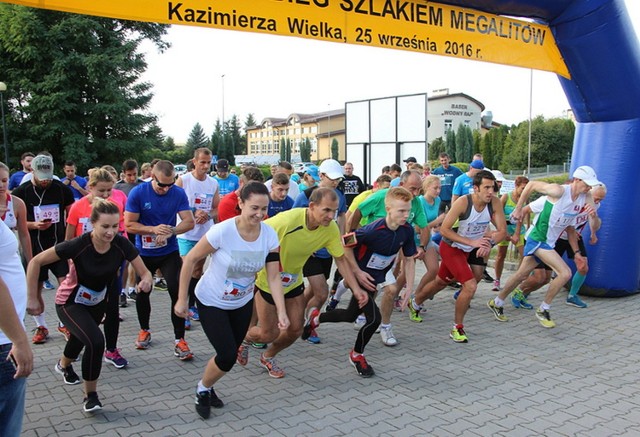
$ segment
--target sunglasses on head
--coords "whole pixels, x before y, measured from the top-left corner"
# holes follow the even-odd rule
[[[175,183],[175,181],[174,181],[170,183],[161,183],[158,179],[158,178],[154,176],[156,183],[160,188],[164,188],[173,186]]]

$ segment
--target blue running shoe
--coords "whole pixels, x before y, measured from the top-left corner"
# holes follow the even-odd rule
[[[587,304],[580,299],[577,295],[573,295],[575,296],[568,296],[566,303],[567,305],[574,306],[580,308],[586,308]]]
[[[193,306],[189,308],[189,318],[194,321],[199,321],[199,315],[197,307]]]
[[[46,290],[51,290],[55,288],[52,283],[48,280],[45,280],[43,284],[43,288]]]

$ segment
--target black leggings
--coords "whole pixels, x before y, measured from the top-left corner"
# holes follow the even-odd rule
[[[177,301],[178,295],[178,283],[182,260],[178,251],[176,251],[166,255],[154,257],[145,256],[141,257],[145,265],[149,271],[154,272],[159,268],[166,282],[169,295],[171,300],[170,313],[171,320],[174,328],[175,339],[178,340],[185,337],[185,320],[174,313],[173,309]],[[150,293],[141,292],[137,293],[136,304],[136,308],[139,322],[141,329],[149,330],[151,312]]]
[[[112,351],[117,347],[117,342],[119,334],[119,327],[120,323],[119,316],[119,298],[120,288],[117,282],[112,283],[112,289],[106,299],[105,315],[103,327],[105,340],[106,340],[106,349]]]
[[[236,361],[237,351],[243,340],[248,330],[253,310],[253,299],[242,307],[231,310],[225,310],[210,306],[206,306],[197,299],[197,307],[199,312],[201,325],[205,334],[216,352],[215,362],[220,370],[227,372],[231,370]]]
[[[62,305],[56,305],[56,311],[60,320],[67,328],[71,334],[62,354],[67,358],[73,360],[77,359],[84,346],[85,350],[82,359],[82,376],[85,381],[92,381],[97,380],[100,375],[105,344],[104,337],[100,329],[99,324],[105,312],[106,302],[104,301],[95,306],[88,306],[77,304],[73,302]]]
[[[366,318],[366,324],[359,330],[354,347],[355,353],[363,353],[365,347],[368,343],[377,329],[381,322],[381,316],[380,311],[375,301],[375,297],[374,293],[368,293],[369,298],[367,303],[363,308],[359,308],[358,302],[353,295],[346,309],[335,309],[331,311],[320,314],[319,319],[320,323],[349,322],[354,322],[361,312]]]

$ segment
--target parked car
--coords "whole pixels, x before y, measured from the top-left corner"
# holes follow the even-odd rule
[[[293,165],[294,171],[300,175],[301,176],[305,173],[308,167],[315,164],[311,162],[301,162]]]
[[[174,166],[176,176],[180,176],[186,173],[187,171],[187,166],[183,164],[178,164]]]

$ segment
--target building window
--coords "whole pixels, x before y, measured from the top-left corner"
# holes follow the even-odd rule
[[[449,131],[453,129],[453,121],[450,119],[445,119],[444,122],[444,130],[445,134],[449,132]]]
[[[468,127],[470,126],[470,120],[465,120],[464,123],[465,126]]]

